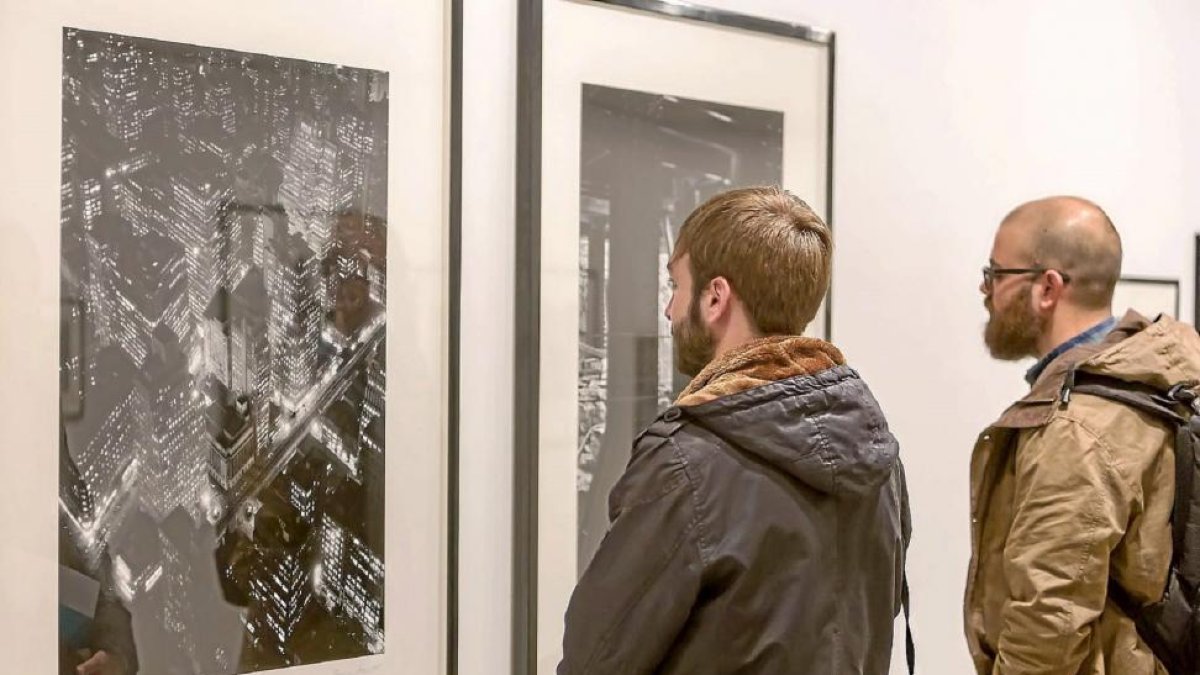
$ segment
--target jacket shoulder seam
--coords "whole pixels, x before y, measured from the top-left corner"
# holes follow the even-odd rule
[[[674,437],[670,437],[669,442],[672,447],[673,454],[680,464],[685,481],[690,488],[693,512],[691,525],[688,530],[694,529],[696,533],[698,555],[703,565],[707,566],[711,561],[712,545],[703,525],[699,479],[694,474],[685,454]]]
[[[672,478],[666,482],[664,486],[648,495],[636,499],[628,500],[621,500],[619,503],[622,510],[633,507],[652,503],[687,485],[688,481],[685,468],[672,466]],[[670,464],[677,464],[673,460]]]

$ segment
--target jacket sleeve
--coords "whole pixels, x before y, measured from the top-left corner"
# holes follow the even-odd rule
[[[1087,655],[1092,631],[1106,603],[1110,555],[1124,534],[1130,515],[1133,489],[1123,481],[1113,464],[1113,455],[1102,439],[1073,419],[1057,417],[1044,428],[1028,433],[1016,450],[1014,516],[1004,554],[1004,571],[1010,594],[1003,608],[1001,633],[992,675],[1074,675]]]
[[[610,529],[573,593],[566,615],[563,659],[557,668],[558,675],[637,675],[656,671],[687,619],[699,592],[702,564],[699,551],[693,489],[681,459],[674,458],[670,441],[656,450],[636,455],[612,493],[610,508],[613,518]]]

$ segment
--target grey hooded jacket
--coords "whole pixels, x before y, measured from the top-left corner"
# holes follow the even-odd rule
[[[600,550],[579,582],[568,609],[560,675],[594,675],[772,673],[827,675],[888,673],[892,650],[893,621],[899,611],[905,550],[910,530],[904,481],[896,443],[873,396],[855,371],[843,365],[813,374],[784,379],[692,407],[667,409],[636,441],[629,466],[610,496],[611,527]]]

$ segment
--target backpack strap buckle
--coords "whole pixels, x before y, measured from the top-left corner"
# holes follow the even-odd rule
[[[1177,384],[1171,387],[1166,394],[1169,399],[1187,406],[1192,409],[1195,413],[1200,414],[1200,395],[1196,390],[1198,383],[1195,381],[1185,381]]]
[[[1069,404],[1072,392],[1075,386],[1077,366],[1072,365],[1067,372],[1060,390],[1059,400],[1061,405],[1065,407]]]

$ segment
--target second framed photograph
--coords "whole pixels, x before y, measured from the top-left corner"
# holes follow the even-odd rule
[[[1118,280],[1114,291],[1113,310],[1118,318],[1129,310],[1134,310],[1151,319],[1163,314],[1175,319],[1180,319],[1180,292],[1178,279],[1139,277],[1123,277]]]
[[[670,324],[663,313],[670,294],[666,265],[685,217],[708,198],[730,188],[778,184],[799,196],[830,221],[834,40],[830,31],[670,2],[643,0],[527,0],[522,3],[518,159],[515,552],[514,673],[552,673],[561,654],[562,620],[572,589],[601,542],[608,527],[607,496],[626,466],[634,437],[668,405],[688,380],[674,371]],[[828,300],[807,333],[828,339],[831,313]]]

